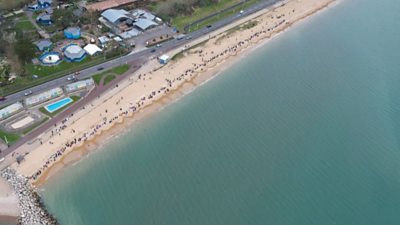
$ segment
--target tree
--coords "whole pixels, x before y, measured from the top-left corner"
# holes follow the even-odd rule
[[[55,25],[60,28],[64,29],[72,25],[76,24],[79,20],[80,19],[73,14],[73,9],[69,8],[67,9],[63,9],[59,8],[61,9],[55,9],[53,12],[52,16],[52,20],[55,21]]]
[[[22,62],[28,63],[29,62],[35,57],[36,48],[34,44],[33,44],[31,40],[24,37],[18,39],[14,47],[15,52],[18,56],[18,57],[21,61]]]

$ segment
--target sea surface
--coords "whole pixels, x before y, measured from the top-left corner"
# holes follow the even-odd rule
[[[128,132],[121,135],[50,181],[42,192],[46,206],[65,225],[268,225],[400,225],[400,0],[340,0],[340,3],[296,25],[288,31],[269,42],[219,76],[155,115],[137,124]]]

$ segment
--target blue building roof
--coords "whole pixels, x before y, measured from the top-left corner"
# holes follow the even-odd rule
[[[64,33],[65,37],[71,39],[77,39],[81,37],[81,31],[79,27],[70,27],[66,29],[65,28]]]
[[[51,5],[52,4],[52,0],[38,0],[38,4],[41,5]]]

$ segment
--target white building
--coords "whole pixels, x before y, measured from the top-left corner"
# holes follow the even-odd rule
[[[23,105],[19,102],[17,102],[4,108],[0,110],[0,120],[3,120],[13,115],[14,115],[22,110],[23,110]]]
[[[62,95],[63,94],[63,90],[59,87],[47,91],[33,96],[25,99],[25,105],[29,107],[32,106],[45,102],[58,97]]]
[[[92,78],[89,79],[88,79],[80,81],[66,85],[65,88],[66,92],[69,93],[84,89],[89,87],[95,84]]]
[[[93,44],[89,44],[85,46],[84,49],[87,53],[88,54],[91,56],[92,56],[99,52],[102,52],[102,48],[101,50],[97,45]]]
[[[167,55],[163,55],[159,57],[159,62],[162,64],[167,64],[169,60],[169,56]]]

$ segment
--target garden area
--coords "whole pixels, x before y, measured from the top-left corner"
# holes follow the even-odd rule
[[[124,65],[118,66],[104,72],[97,74],[92,77],[94,81],[96,84],[97,85],[101,84],[102,78],[103,80],[103,85],[105,85],[115,79],[118,75],[122,75],[123,74],[127,71],[129,70],[129,65],[125,64]]]
[[[243,0],[191,0],[186,1],[173,0],[169,1],[154,2],[149,5],[150,10],[161,16],[165,21],[169,22],[173,27],[177,28],[180,32],[184,32],[184,27],[210,15],[217,13],[223,10],[233,6],[239,3],[243,2]],[[193,31],[202,28],[208,24],[213,23],[219,20],[239,12],[241,10],[243,10],[260,0],[248,0],[237,8],[230,10],[219,15],[211,18],[203,23],[197,25],[192,27],[190,31]]]

